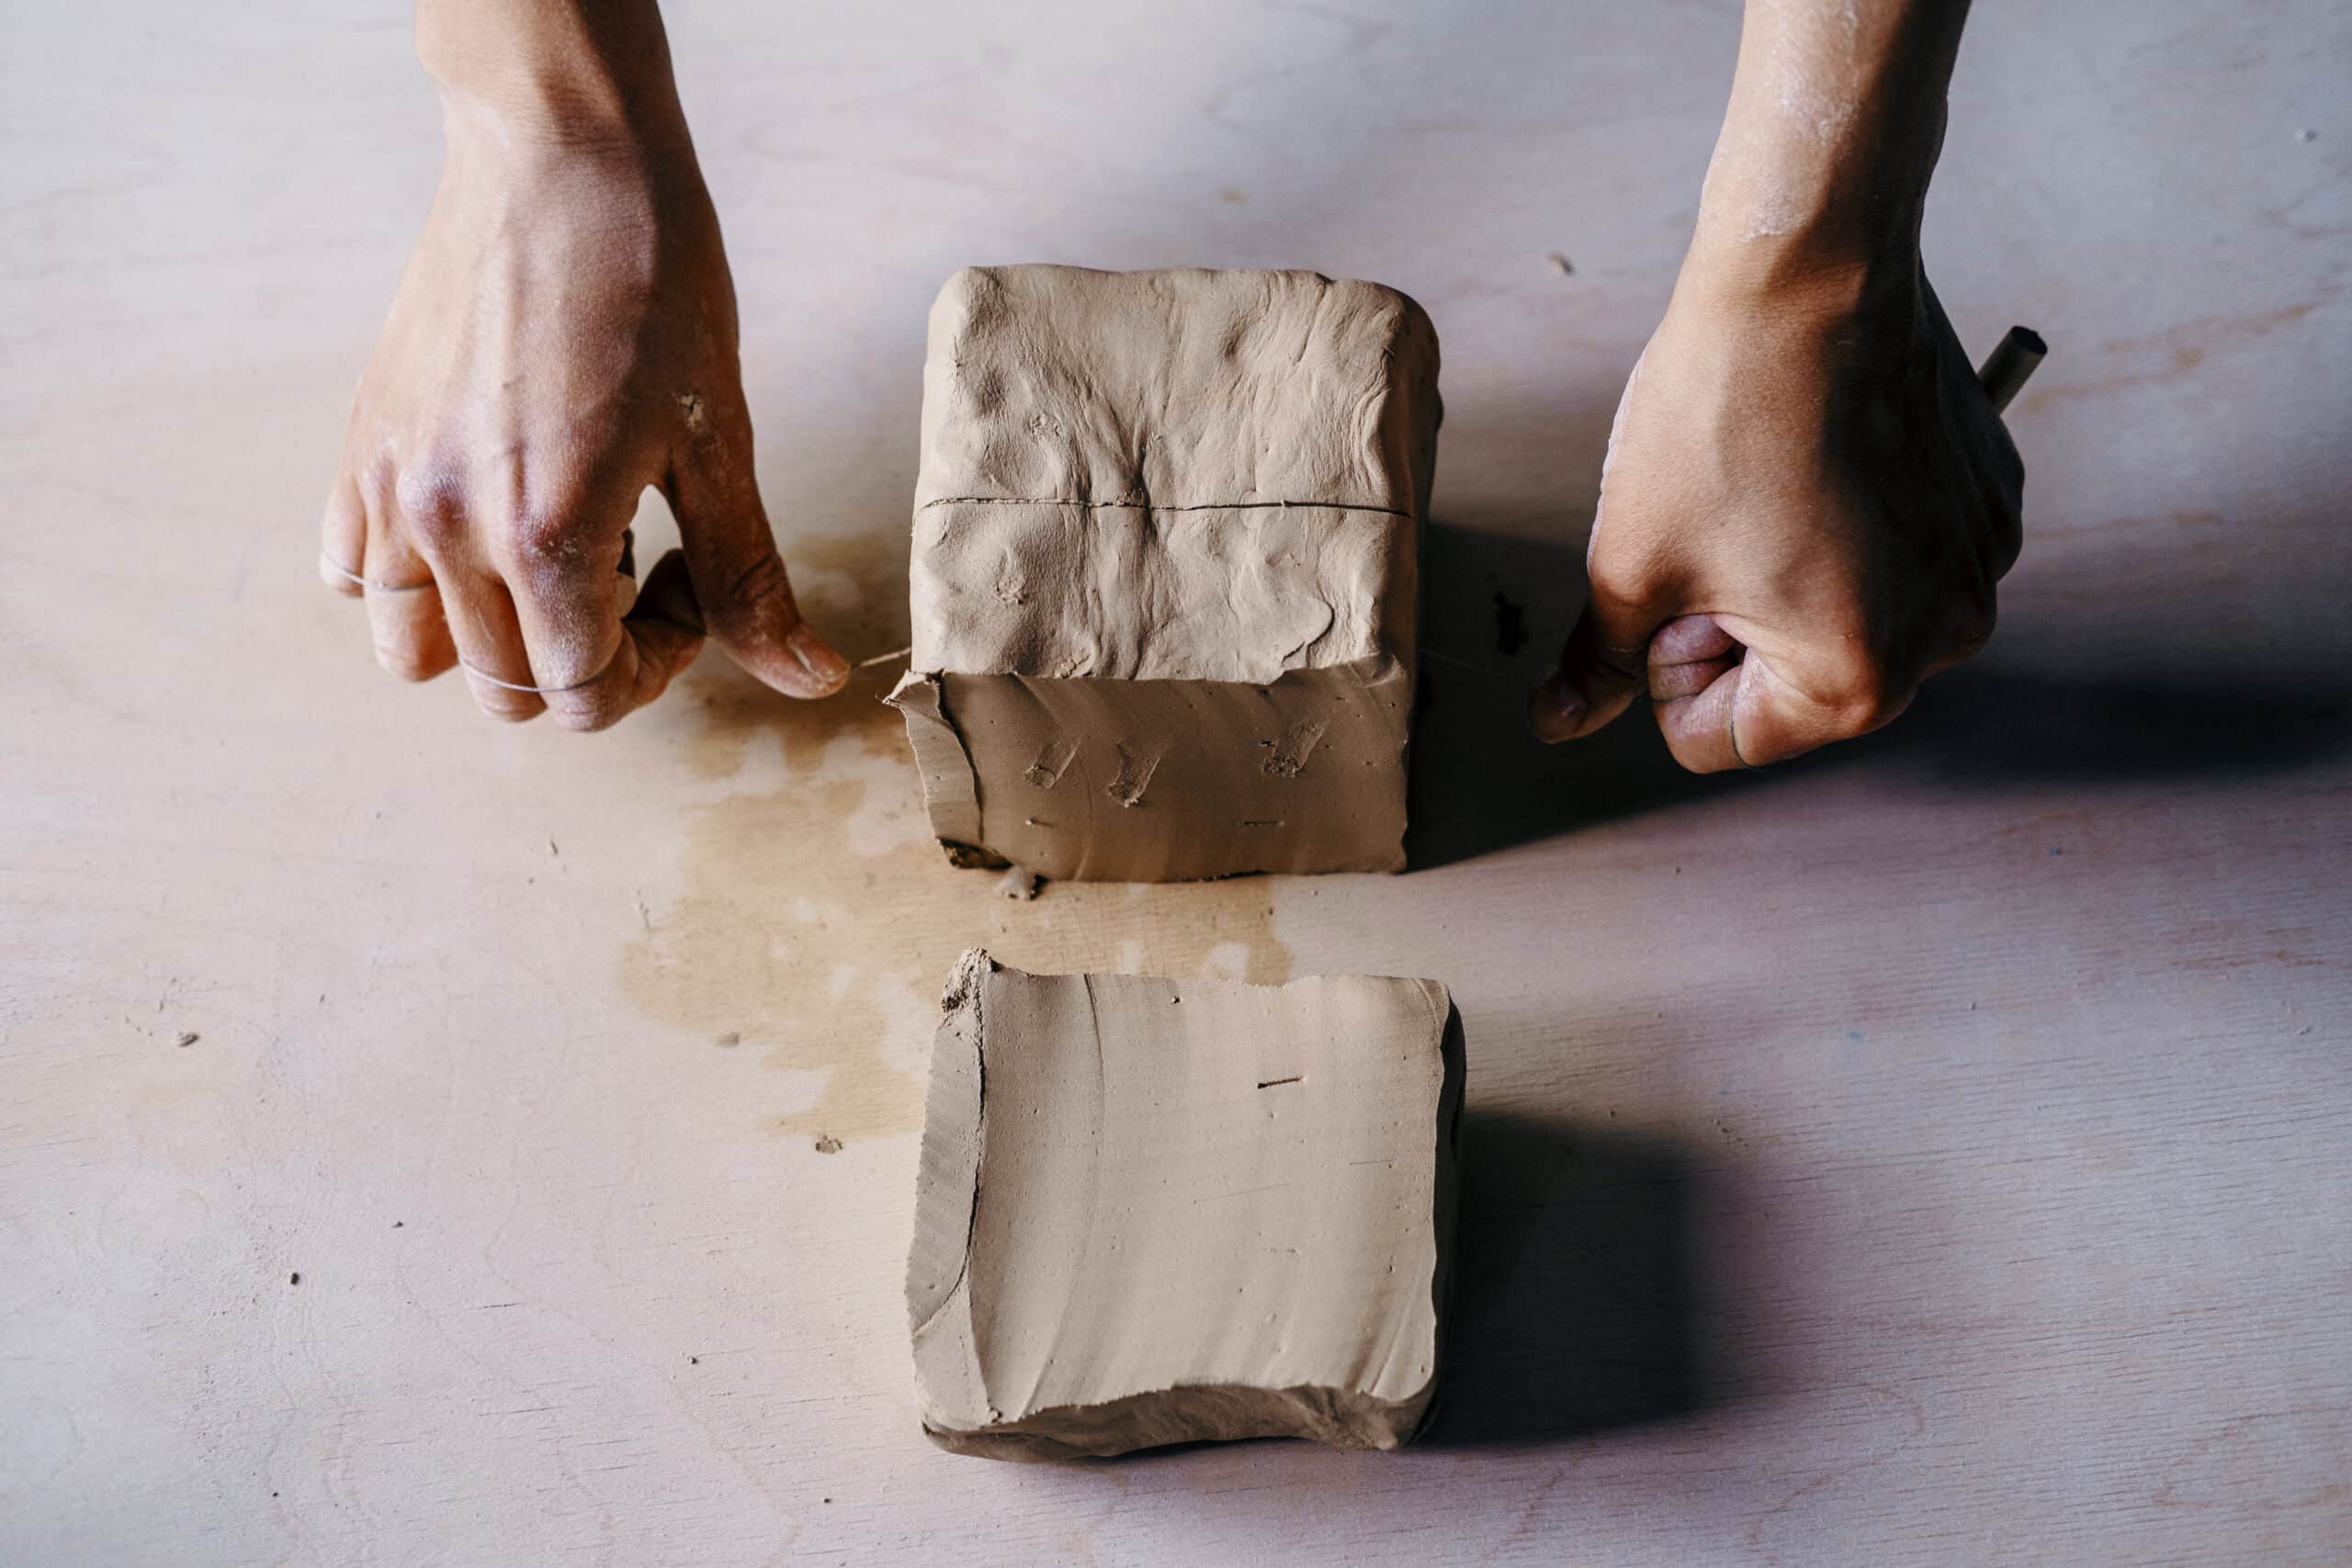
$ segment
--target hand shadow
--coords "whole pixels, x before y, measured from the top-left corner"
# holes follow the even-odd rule
[[[1713,1403],[1700,1367],[1695,1224],[1700,1193],[1694,1160],[1668,1141],[1568,1121],[1473,1109],[1464,1114],[1456,1263],[1438,1415],[1423,1443],[1431,1447],[1513,1447],[1689,1415]]]
[[[2038,781],[2088,785],[2240,778],[2286,772],[2328,758],[2352,746],[2352,712],[2345,694],[2283,678],[2270,694],[2183,682],[2090,681],[2042,675],[2030,671],[1969,665],[1931,680],[1902,719],[1855,750],[1855,758],[1893,772],[1915,773],[1934,784],[1965,789]]]
[[[1432,519],[1424,528],[1422,654],[1411,763],[1408,858],[1412,870],[1428,869],[1746,784],[1744,776],[1693,776],[1676,764],[1643,705],[1592,737],[1567,745],[1547,746],[1532,738],[1526,717],[1531,690],[1554,663],[1584,598],[1581,553],[1573,541],[1491,533]]]
[[[1963,790],[2043,781],[2089,786],[2239,778],[2292,771],[2352,748],[2351,693],[2292,671],[2253,671],[2228,688],[2158,679],[2104,681],[2049,675],[1980,660],[1928,681],[1910,710],[1881,732],[1755,772],[1694,776],[1676,764],[1642,703],[1593,737],[1548,748],[1528,734],[1527,694],[1552,663],[1582,600],[1582,566],[1572,542],[1487,532],[1432,519],[1425,530],[1421,693],[1412,751],[1408,860],[1413,870],[1429,869],[1586,827],[1826,768],[1869,767],[1889,775]]]

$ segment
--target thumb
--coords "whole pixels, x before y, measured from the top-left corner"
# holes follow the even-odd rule
[[[1648,645],[1653,632],[1668,615],[1660,590],[1647,578],[1623,588],[1603,573],[1595,572],[1587,606],[1565,645],[1557,668],[1536,687],[1530,703],[1530,726],[1538,739],[1550,743],[1582,738],[1607,725],[1620,715],[1644,685]]]
[[[852,672],[848,662],[800,615],[747,462],[739,479],[714,478],[706,468],[688,468],[673,475],[670,491],[694,597],[707,630],[745,670],[771,687],[797,698],[822,697],[841,689]]]
[[[1803,649],[1775,659],[1750,645],[1739,659],[1696,693],[1662,702],[1657,709],[1661,731],[1678,761],[1697,773],[1761,767],[1786,761],[1826,744],[1859,737],[1892,720],[1910,703],[1917,682],[1894,680],[1843,649],[1829,657],[1808,657]]]

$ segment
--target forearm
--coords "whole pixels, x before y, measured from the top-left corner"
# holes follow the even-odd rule
[[[441,89],[453,118],[494,119],[515,133],[565,142],[624,140],[638,146],[686,141],[684,123],[657,0],[417,0],[416,36],[420,58]]]
[[[1943,133],[1947,89],[1966,14],[1968,0],[1748,0],[1732,95],[1703,194],[1692,257],[1713,272],[1763,286],[1849,279],[1889,264],[1904,268],[1915,261],[1919,218]]]

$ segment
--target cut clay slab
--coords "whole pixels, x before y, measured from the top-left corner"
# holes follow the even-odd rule
[[[1436,334],[1420,307],[1391,288],[1296,271],[1104,271],[1042,265],[966,269],[948,280],[931,314],[910,578],[913,640],[909,671],[890,698],[905,716],[933,831],[958,863],[1015,863],[1054,878],[1163,881],[1259,873],[1400,870],[1416,643],[1418,555],[1440,423]]]
[[[1460,1022],[1442,984],[1412,978],[1318,976],[1278,987],[1110,975],[1030,976],[971,950],[950,978],[932,1066],[907,1292],[923,1427],[937,1443],[957,1452],[1030,1461],[1102,1455],[1183,1441],[1292,1436],[1353,1449],[1393,1449],[1412,1437],[1430,1411],[1448,1284],[1463,1057]]]

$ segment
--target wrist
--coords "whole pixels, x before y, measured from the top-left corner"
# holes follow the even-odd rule
[[[439,90],[452,129],[488,132],[503,140],[567,144],[684,148],[689,144],[657,9],[646,3],[598,6],[534,4],[526,0],[419,0],[416,32],[419,59]]]
[[[1889,299],[1914,292],[1920,274],[1919,221],[1923,204],[1917,196],[1883,194],[1860,201],[1778,181],[1752,185],[1711,181],[1678,285],[1722,300],[1808,308],[1824,316],[1856,315]]]
[[[1862,246],[1826,242],[1815,231],[1796,229],[1785,233],[1711,244],[1702,232],[1685,255],[1668,311],[1705,324],[1710,334],[1766,334],[1781,345],[1777,353],[1862,364],[1874,363],[1910,340],[1927,287],[1915,229],[1906,238]]]
[[[1945,94],[1966,0],[1887,0],[1864,7],[1750,0],[1726,115],[1702,192],[1692,254],[1711,276],[1771,291],[1812,288],[1844,293],[1917,272],[1920,219],[1945,130]]]
[[[1759,105],[1736,97],[1704,181],[1691,251],[1727,275],[1750,275],[1769,285],[1817,276],[1891,274],[1916,265],[1926,196],[1943,128],[1942,106],[1909,115],[1904,127],[1858,124],[1851,116],[1776,101]]]

